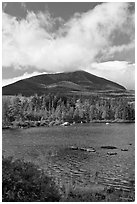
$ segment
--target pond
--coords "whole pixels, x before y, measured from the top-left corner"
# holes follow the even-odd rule
[[[80,124],[64,127],[58,126],[23,129],[9,130],[3,130],[3,140],[2,138],[3,155],[8,156],[12,156],[15,158],[22,158],[27,161],[31,161],[39,165],[52,175],[65,180],[69,180],[72,179],[80,185],[86,185],[87,183],[98,179],[98,182],[111,186],[111,185],[118,188],[122,188],[128,191],[134,185],[135,163],[135,124],[110,124],[106,125],[106,124],[91,123],[89,124]],[[84,151],[80,148],[92,148],[96,151],[91,152]],[[117,148],[114,149],[100,148],[103,146],[112,146]],[[72,148],[72,146],[78,147],[77,150]],[[95,178],[97,174],[99,178]]]

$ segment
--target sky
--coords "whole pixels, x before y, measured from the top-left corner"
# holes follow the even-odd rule
[[[22,79],[44,73],[53,73],[74,71],[82,69],[90,73],[110,80],[118,83],[124,86],[128,89],[135,89],[135,8],[134,3],[118,2],[112,3],[82,2],[27,2],[23,3],[19,2],[4,2],[2,5],[2,73],[3,85],[6,85]]]

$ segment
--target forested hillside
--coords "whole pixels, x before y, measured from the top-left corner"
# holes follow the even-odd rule
[[[16,82],[3,87],[2,90],[2,94],[5,95],[14,95],[21,94],[25,96],[30,96],[36,94],[41,95],[45,94],[47,95],[53,93],[53,94],[60,93],[69,93],[74,96],[74,93],[79,93],[83,92],[90,93],[96,90],[116,90],[125,91],[124,87],[116,83],[111,81],[91,74],[82,70],[80,71],[52,74],[44,74],[25,79]]]

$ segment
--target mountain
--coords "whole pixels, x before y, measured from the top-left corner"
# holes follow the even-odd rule
[[[121,90],[125,90],[126,89],[122,86],[116,83],[100,77],[98,77],[87,72],[83,71],[76,71],[74,72],[69,72],[53,74],[44,74],[25,79],[21,80],[9,85],[3,87],[2,90],[2,94],[5,95],[14,95],[21,94],[27,96],[33,95],[33,94],[37,93],[38,95],[52,93],[67,93],[84,92],[88,92],[100,90],[105,90],[103,91],[109,90],[113,90],[117,91]]]

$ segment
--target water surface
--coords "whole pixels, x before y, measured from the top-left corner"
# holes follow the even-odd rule
[[[52,174],[61,177],[68,179],[73,178],[80,183],[86,183],[94,180],[96,172],[99,172],[99,181],[110,185],[113,184],[120,185],[120,184],[124,187],[128,183],[127,187],[131,184],[129,183],[134,180],[135,166],[135,156],[134,152],[135,144],[135,124],[108,124],[110,125],[102,124],[79,124],[75,125],[66,127],[51,127],[47,128],[45,127],[24,129],[10,130],[3,130],[3,154],[7,156],[11,155],[15,158],[22,158],[28,161],[32,161],[38,164]],[[92,147],[97,151],[91,153],[78,150],[71,150],[69,147],[73,145],[80,147],[85,147],[87,148]],[[111,145],[117,147],[117,149],[111,150],[103,149],[100,147],[105,145]],[[113,152],[118,153],[115,155],[108,155],[107,152]],[[121,149],[126,149],[129,151],[121,151]]]

